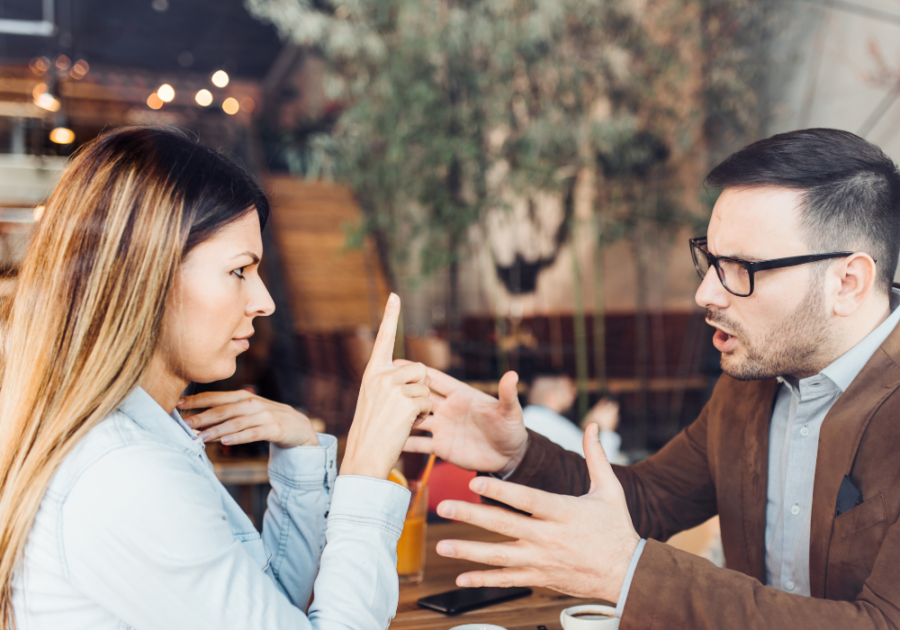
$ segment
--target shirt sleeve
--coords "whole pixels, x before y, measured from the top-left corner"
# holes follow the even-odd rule
[[[624,610],[627,598],[633,579],[635,571],[647,540],[642,538],[639,542],[636,548],[627,571],[616,607],[615,616],[620,619]]]
[[[271,443],[268,471],[271,488],[268,498],[268,508],[264,517],[262,537],[272,556],[270,563],[273,577],[293,605],[305,610],[310,600],[316,573],[308,569],[317,565],[325,544],[325,527],[337,470],[336,465],[337,441],[334,436],[319,434],[319,446],[305,446],[283,449]]]
[[[354,525],[352,533],[329,525],[321,572],[315,583],[316,597],[323,600],[327,614],[309,618],[294,604],[233,535],[215,483],[180,452],[157,445],[133,445],[107,453],[82,474],[63,501],[60,537],[66,577],[76,588],[130,626],[147,630],[168,630],[185,627],[200,630],[262,628],[273,629],[352,628],[384,630],[397,608],[396,546],[409,492],[393,483],[396,489],[383,488],[380,481],[365,478],[355,481],[361,493],[370,496],[369,502],[357,502],[353,496],[341,501],[341,483],[336,483],[334,498]],[[295,570],[314,576],[318,567],[313,563]],[[343,580],[328,578],[334,571],[339,566]]]

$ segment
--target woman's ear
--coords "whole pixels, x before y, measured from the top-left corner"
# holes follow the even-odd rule
[[[877,269],[875,261],[867,253],[857,252],[842,260],[840,264],[834,267],[839,285],[835,298],[834,309],[835,314],[842,317],[847,317],[853,314],[865,301],[872,292],[877,276]]]

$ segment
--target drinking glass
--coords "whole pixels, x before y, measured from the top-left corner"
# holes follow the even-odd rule
[[[400,585],[412,585],[421,583],[424,577],[426,538],[426,520],[428,508],[428,485],[421,486],[419,481],[410,481],[411,497],[401,536],[398,543],[398,572]]]

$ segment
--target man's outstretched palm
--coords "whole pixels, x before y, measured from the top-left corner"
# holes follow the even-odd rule
[[[433,394],[433,413],[418,428],[432,432],[432,437],[410,437],[404,450],[410,452],[431,453],[461,468],[486,472],[503,471],[521,459],[527,442],[527,436],[516,391],[518,376],[513,372],[506,373],[499,383],[499,400],[477,390],[433,368],[428,368]]]

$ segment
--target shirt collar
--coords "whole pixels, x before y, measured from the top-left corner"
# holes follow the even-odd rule
[[[891,313],[887,319],[855,346],[821,371],[819,374],[799,380],[786,376],[780,376],[776,379],[790,388],[794,394],[802,398],[812,394],[841,393],[846,390],[872,356],[883,343],[900,322],[900,289],[893,288],[890,295],[890,303]]]
[[[855,346],[828,366],[822,370],[822,374],[832,380],[842,391],[846,390],[872,356],[884,342],[900,321],[900,290],[892,288],[890,298],[890,307],[892,312],[887,319]]]
[[[144,390],[139,386],[133,390],[119,406],[118,410],[130,418],[143,428],[168,443],[189,449],[198,452],[204,448],[204,444],[187,425],[176,410],[170,415]]]

